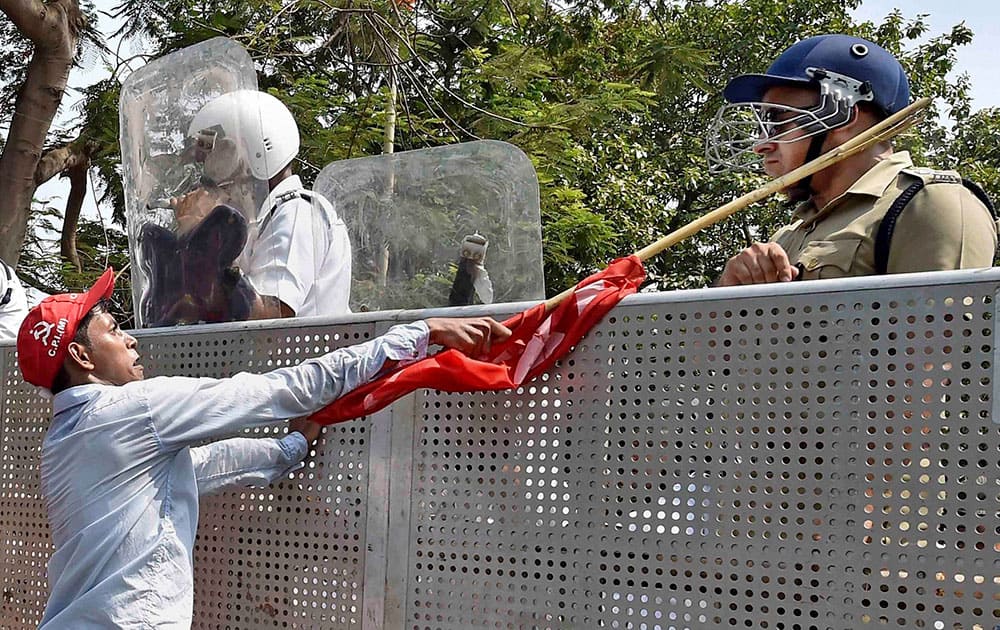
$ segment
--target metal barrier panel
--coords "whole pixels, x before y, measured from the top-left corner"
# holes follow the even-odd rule
[[[366,555],[370,421],[363,420],[325,428],[320,457],[310,460],[305,468],[291,475],[290,479],[266,488],[249,488],[203,499],[198,542],[195,552],[195,610],[193,628],[360,628]],[[298,363],[338,348],[373,338],[376,328],[372,321],[335,325],[298,325],[284,328],[222,325],[187,328],[171,334],[145,334],[139,339],[148,373],[162,375],[227,376],[243,370],[261,372]],[[271,427],[246,430],[246,437],[264,437],[284,434],[284,422]]]
[[[422,394],[415,438],[406,619],[408,628],[708,628],[731,627],[843,629],[883,625],[912,628],[991,628],[1000,622],[1000,533],[998,526],[998,427],[992,420],[994,282],[882,288],[869,280],[862,289],[799,293],[800,286],[756,297],[750,292],[712,290],[631,300],[595,329],[562,366],[513,394],[460,396],[429,392]]]
[[[48,592],[45,574],[47,560],[52,551],[45,508],[40,491],[39,459],[41,442],[51,416],[51,403],[36,393],[33,387],[24,383],[16,366],[16,354],[11,346],[0,347],[0,366],[3,370],[2,421],[0,425],[0,591],[0,628],[35,628],[40,622]]]
[[[996,299],[1000,269],[643,295],[627,299],[551,372],[513,392],[456,395],[424,390],[371,417],[329,428],[310,465],[270,488],[230,492],[204,501],[196,555],[196,628],[624,628],[669,630],[729,627],[827,629],[878,627],[991,630],[1000,623],[1000,428],[993,418]],[[1,349],[5,378],[0,494],[2,627],[33,628],[45,599],[44,564],[49,548],[37,483],[37,455],[49,407],[20,382],[9,346]],[[429,314],[405,311],[338,321],[224,325],[142,333],[148,374],[227,375],[243,368],[265,372],[377,334],[396,322]]]

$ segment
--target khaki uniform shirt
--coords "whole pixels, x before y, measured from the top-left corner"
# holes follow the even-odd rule
[[[844,193],[818,211],[810,200],[799,205],[793,214],[794,222],[778,230],[771,239],[783,247],[793,265],[800,265],[800,280],[875,275],[875,241],[882,219],[896,198],[908,187],[920,179],[906,151],[895,153],[881,161],[863,175]],[[997,226],[986,207],[960,183],[935,183],[926,186],[911,200],[899,216],[891,241],[887,267],[887,273],[894,273],[988,267],[992,265],[997,245]]]

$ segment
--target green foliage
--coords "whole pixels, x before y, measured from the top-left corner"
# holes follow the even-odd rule
[[[546,279],[547,287],[560,286],[564,288],[572,285],[593,270],[585,261],[609,260],[617,255],[614,245],[615,231],[611,221],[589,209],[584,202],[585,196],[578,190],[566,187],[548,187],[542,205],[542,218],[545,229],[543,239],[547,274]]]
[[[964,174],[996,193],[1000,191],[1000,108],[987,108],[976,113],[964,120],[962,124],[957,126],[953,141],[946,147],[938,161],[944,164],[953,165]],[[994,194],[994,199],[1000,199],[998,195]]]
[[[18,264],[17,273],[23,282],[45,293],[51,294],[64,288],[63,264],[59,256],[59,227],[62,221],[62,213],[45,201],[35,203],[35,211],[30,215],[26,238]]]
[[[102,188],[98,203],[112,207],[114,221],[123,226],[125,222],[124,194],[120,174],[120,153],[118,145],[119,129],[118,104],[120,84],[112,78],[93,84],[83,90],[84,100],[81,107],[82,123],[80,141],[92,145],[95,149],[91,156],[91,164],[95,171]]]
[[[21,35],[14,23],[9,20],[0,20],[0,39],[4,44],[0,52],[0,114],[6,128],[14,112],[13,106],[19,86],[23,83],[27,66],[25,62],[31,55],[31,43]]]
[[[78,228],[78,250],[83,268],[80,272],[59,256],[59,231],[62,221],[62,212],[45,200],[36,203],[36,210],[30,215],[27,235],[17,267],[18,277],[27,285],[47,294],[86,290],[109,265],[119,271],[126,269],[128,264],[127,238],[124,232],[104,222],[81,218]],[[126,271],[117,281],[113,297],[113,314],[126,328],[132,321],[131,286],[129,275]]]

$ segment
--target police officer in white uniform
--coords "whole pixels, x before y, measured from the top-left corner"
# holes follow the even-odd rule
[[[19,328],[28,311],[26,294],[12,267],[5,262],[0,260],[0,307],[0,341],[16,339]]]
[[[293,169],[293,161],[301,147],[298,128],[289,110],[276,98],[264,92],[241,90],[221,95],[204,106],[191,122],[190,136],[211,132],[220,138],[234,139],[241,148],[240,155],[253,179],[267,182],[268,196],[252,221],[247,245],[237,263],[259,296],[252,309],[251,318],[266,318],[348,314],[352,263],[347,228],[329,201],[317,193],[306,190]]]

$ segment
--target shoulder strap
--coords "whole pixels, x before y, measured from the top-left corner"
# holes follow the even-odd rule
[[[874,260],[876,274],[882,275],[886,273],[892,236],[899,216],[906,206],[921,189],[925,187],[924,181],[921,179],[908,186],[894,201],[882,219],[876,237],[874,249]]]
[[[892,236],[899,216],[908,204],[925,186],[925,180],[920,178],[904,190],[894,201],[882,219],[875,241],[874,254],[875,270],[878,275],[886,274]],[[962,178],[961,182],[987,209],[995,222],[998,217],[996,209],[992,201],[981,186],[966,178]],[[947,182],[947,180],[937,180],[931,179],[930,184]]]
[[[321,215],[326,227],[328,234],[334,223],[338,218],[336,212],[331,203],[322,195],[310,190],[300,190],[299,197],[309,202],[314,206],[319,205],[323,211]]]
[[[981,203],[987,208],[994,220],[997,220],[998,216],[997,211],[992,201],[982,187],[978,184],[966,178],[962,178],[962,183],[965,187],[967,189],[974,194]]]
[[[7,279],[7,287],[1,299],[0,297],[0,306],[4,306],[10,302],[12,298],[12,286],[13,280],[11,268],[4,262],[0,261],[0,266],[3,266]]]
[[[326,207],[323,203],[326,200],[321,196],[317,195],[311,191],[303,189],[297,189],[282,194],[276,198],[274,203],[268,211],[266,216],[258,228],[258,233],[263,233],[273,218],[279,206],[295,198],[300,198],[312,204],[318,202]],[[324,212],[323,217],[328,229],[330,228],[330,219]]]

